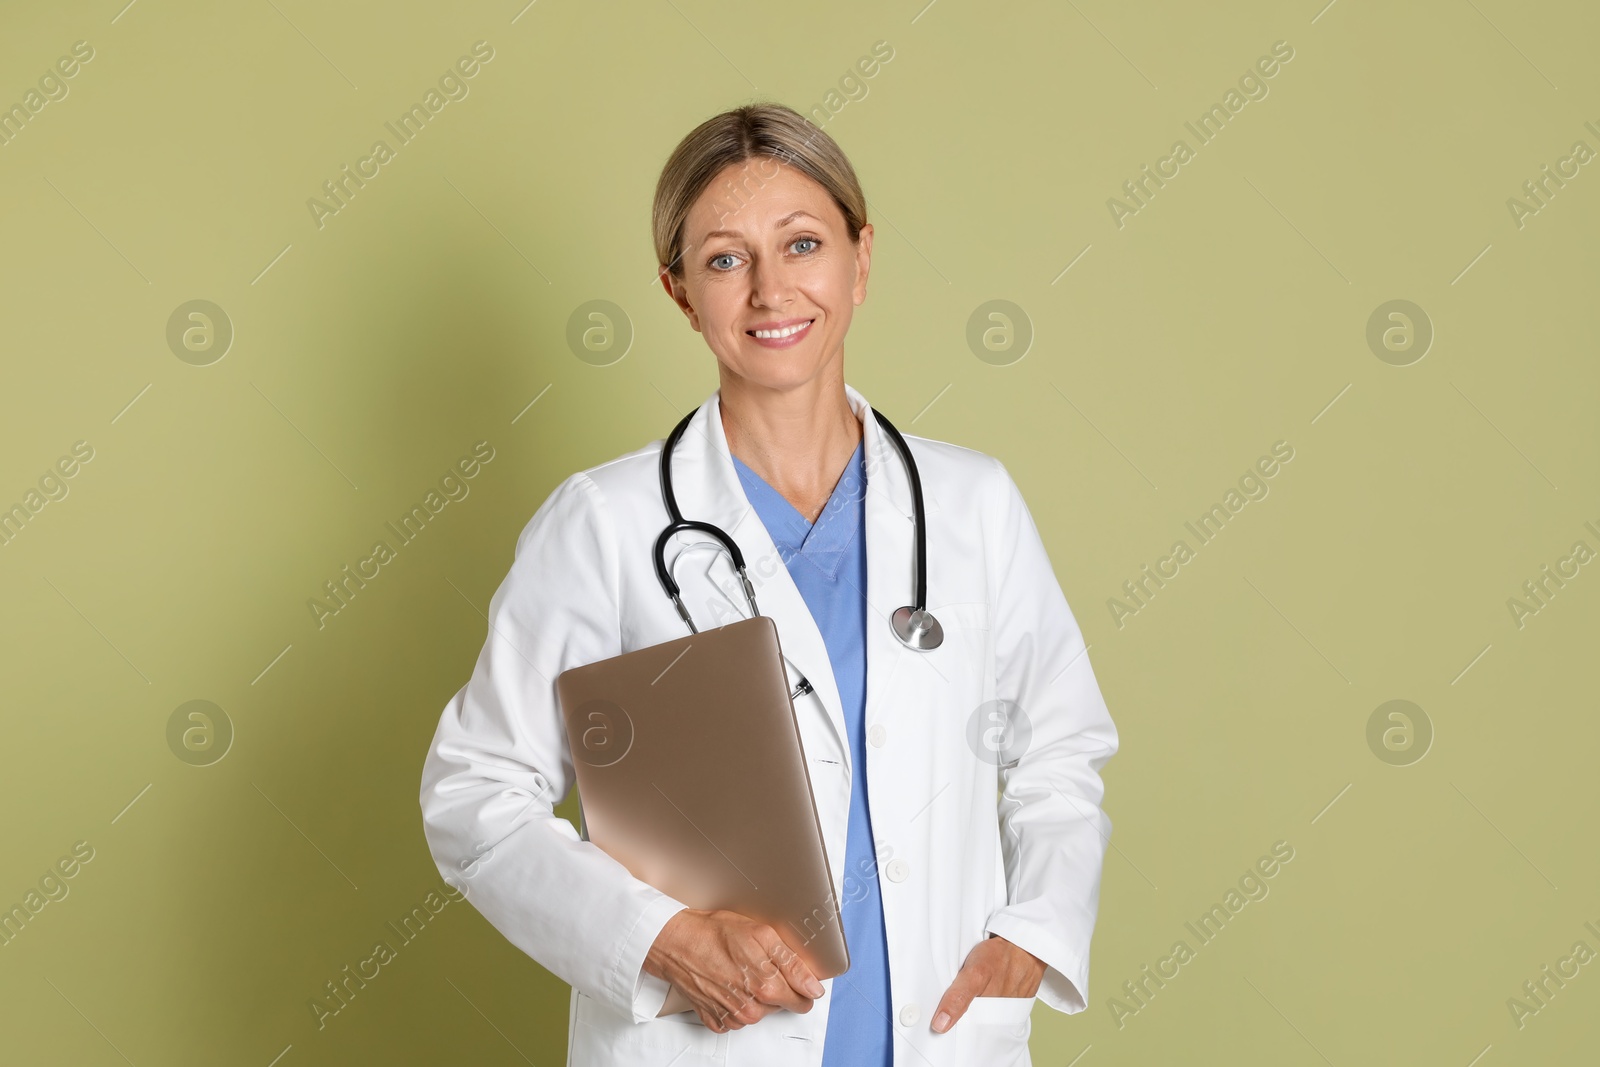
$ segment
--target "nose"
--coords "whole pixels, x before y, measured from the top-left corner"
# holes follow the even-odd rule
[[[752,303],[756,306],[779,309],[791,303],[793,287],[787,268],[781,261],[762,256],[756,261],[750,274]]]

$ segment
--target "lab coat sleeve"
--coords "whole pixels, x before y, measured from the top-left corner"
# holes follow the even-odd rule
[[[668,983],[641,970],[644,958],[664,924],[685,905],[637,879],[552,810],[574,785],[573,766],[553,683],[563,670],[620,653],[617,545],[601,491],[589,477],[577,473],[557,487],[533,516],[518,539],[513,565],[489,604],[487,640],[469,680],[445,707],[423,767],[421,801],[425,836],[437,867],[509,941],[567,983],[638,1023],[655,1017],[668,994]]]
[[[1033,519],[1008,471],[997,460],[998,474],[988,513],[996,517],[997,535],[988,552],[996,597],[991,623],[995,645],[997,697],[1015,702],[1014,722],[1025,722],[1032,735],[1012,765],[1000,767],[1001,795],[999,817],[1008,901],[990,917],[985,931],[1008,939],[1048,964],[1038,995],[1048,1006],[1069,1014],[1085,1010],[1091,938],[1096,918],[1104,855],[1112,823],[1100,806],[1104,790],[1099,771],[1117,750],[1119,738],[1090,666],[1083,637],[1058,582]]]

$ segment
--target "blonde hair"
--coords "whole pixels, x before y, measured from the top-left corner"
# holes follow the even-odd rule
[[[683,224],[696,201],[724,167],[757,159],[770,159],[796,168],[827,191],[843,213],[851,242],[856,242],[867,220],[865,198],[851,163],[835,140],[799,113],[778,103],[756,103],[729,110],[702,122],[677,145],[664,166],[656,186],[652,215],[652,230],[656,256],[662,272],[682,277]],[[743,189],[736,189],[730,188],[735,199]]]

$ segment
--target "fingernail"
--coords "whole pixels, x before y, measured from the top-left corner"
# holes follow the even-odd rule
[[[951,1020],[950,1016],[947,1012],[941,1011],[936,1014],[932,1024],[932,1027],[935,1032],[943,1033],[948,1029]]]
[[[813,977],[807,980],[806,987],[806,992],[814,998],[821,997],[824,993],[824,987]]]

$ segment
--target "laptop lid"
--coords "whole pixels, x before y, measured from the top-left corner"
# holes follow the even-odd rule
[[[761,615],[565,671],[557,678],[557,691],[573,757],[584,836],[624,865],[635,876],[694,909],[728,909],[769,924],[820,980],[846,972],[850,959],[774,621]],[[661,1015],[688,1009],[690,1004],[674,986]]]

